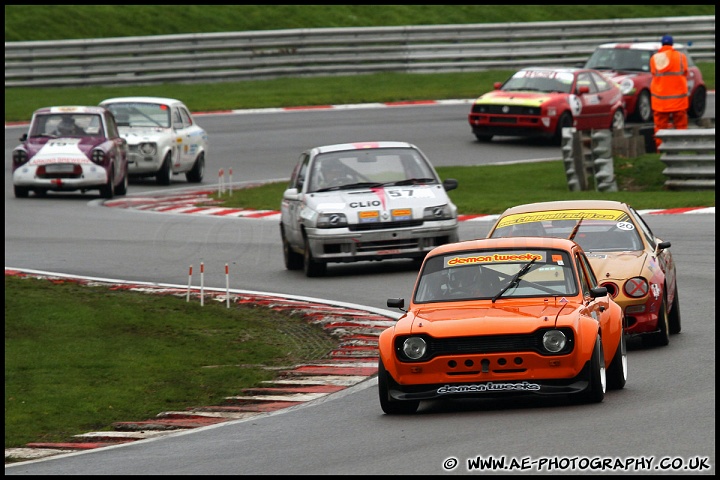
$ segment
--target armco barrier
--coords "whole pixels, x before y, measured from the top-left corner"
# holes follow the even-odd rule
[[[598,44],[609,42],[633,42],[656,41],[670,31],[677,42],[687,44],[695,62],[715,62],[715,16],[699,16],[548,22],[349,28],[329,28],[172,35],[55,41],[5,42],[5,87],[46,87],[208,82],[251,80],[286,77],[345,75],[384,72],[418,73],[467,72],[500,69],[514,70],[522,67],[543,65],[572,66],[585,62]]]
[[[686,190],[715,189],[715,128],[701,128],[697,129],[674,130],[666,129],[657,131],[657,135],[663,142],[657,150],[662,154],[660,159],[667,166],[662,173],[668,178],[665,183],[665,187],[674,190]]]
[[[664,184],[670,190],[698,190],[715,188],[715,136],[714,119],[708,119],[701,124],[712,125],[712,128],[694,127],[683,130],[659,130],[657,134],[663,141],[658,151],[662,154],[660,160],[668,166],[662,171],[668,178]],[[607,131],[578,131],[574,128],[567,128],[563,131],[562,150],[569,191],[583,191],[593,189],[600,191],[615,191],[614,175],[607,162],[597,163],[601,153],[608,149],[607,145],[597,149],[595,140],[600,132],[611,133]],[[646,153],[654,153],[645,148],[649,143],[655,148],[652,125],[635,125],[616,130],[612,132],[610,149],[613,157],[635,158]],[[597,168],[602,165],[606,169],[600,173]],[[591,181],[594,176],[595,182]]]

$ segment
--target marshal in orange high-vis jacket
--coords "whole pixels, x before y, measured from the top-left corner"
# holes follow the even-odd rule
[[[687,81],[688,75],[688,66],[686,56],[673,48],[673,38],[669,35],[664,35],[661,41],[662,47],[650,58],[650,67],[653,77],[651,85],[651,101],[653,111],[655,136],[661,129],[686,129],[688,125],[687,110],[689,106],[688,87]],[[655,138],[656,146],[660,147],[661,141],[656,135]]]

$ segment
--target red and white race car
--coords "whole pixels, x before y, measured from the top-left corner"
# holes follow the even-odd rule
[[[514,74],[503,84],[496,82],[494,90],[483,95],[475,101],[468,116],[468,120],[473,133],[479,141],[489,141],[495,136],[546,137],[558,145],[561,140],[563,127],[574,127],[579,130],[624,128],[625,116],[622,94],[618,86],[597,71],[577,68],[554,68],[540,67],[522,69]]]
[[[14,195],[19,198],[27,198],[31,189],[37,196],[43,196],[49,191],[79,191],[83,193],[89,190],[98,189],[102,197],[109,199],[116,195],[126,195],[128,183],[127,142],[119,136],[115,119],[108,109],[94,106],[59,106],[41,108],[34,112],[28,133],[21,137],[21,143],[12,152]]]

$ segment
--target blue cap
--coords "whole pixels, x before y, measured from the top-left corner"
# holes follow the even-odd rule
[[[664,45],[673,45],[673,37],[670,35],[664,35],[661,40],[661,44]]]

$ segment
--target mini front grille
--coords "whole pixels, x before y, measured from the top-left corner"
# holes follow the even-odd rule
[[[37,177],[41,179],[73,179],[82,177],[82,168],[78,165],[49,165],[47,166],[40,166],[36,172]]]

